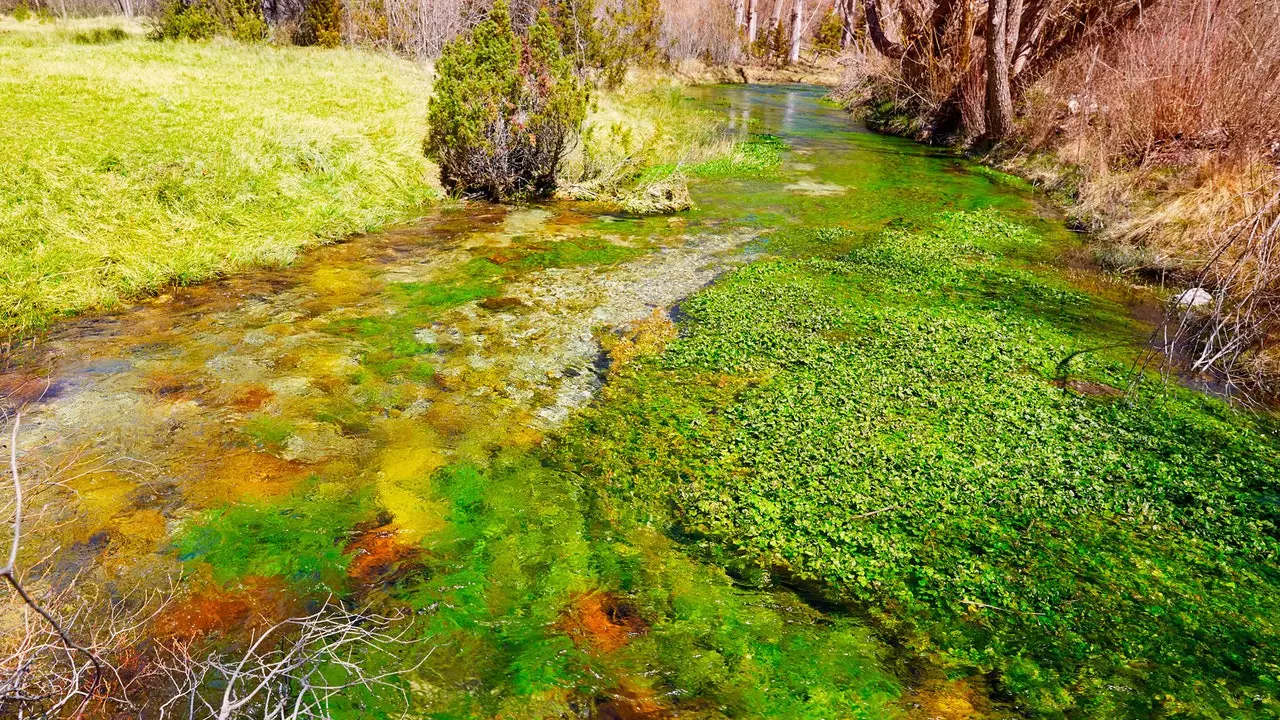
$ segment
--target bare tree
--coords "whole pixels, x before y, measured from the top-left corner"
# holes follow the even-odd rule
[[[788,61],[793,64],[799,62],[804,30],[804,0],[793,0],[792,15],[792,29]]]
[[[876,52],[900,64],[903,86],[924,117],[925,136],[939,136],[960,129],[965,95],[975,87],[990,101],[977,103],[989,109],[973,120],[983,122],[988,114],[1000,123],[996,135],[1007,131],[1015,106],[1026,89],[1062,60],[1100,37],[1129,27],[1160,0],[993,0],[981,5],[978,0],[863,0],[867,29]],[[968,128],[968,135],[977,135],[987,128]],[[980,25],[972,19],[985,15],[988,21]],[[975,77],[988,79],[974,83]]]
[[[7,563],[0,569],[0,573],[25,605],[38,615],[56,635],[63,651],[67,654],[71,669],[64,681],[49,684],[35,683],[37,690],[32,692],[32,670],[29,658],[40,655],[36,648],[49,648],[49,643],[23,643],[9,660],[13,664],[8,674],[0,683],[0,706],[36,702],[48,702],[59,708],[78,700],[76,715],[81,714],[101,683],[104,666],[95,653],[72,640],[62,624],[45,608],[34,600],[19,578],[18,563],[23,527],[23,487],[19,470],[17,450],[21,418],[21,411],[14,414],[11,428],[9,462],[13,494],[12,535]],[[72,657],[77,654],[85,658],[86,664],[77,663]],[[83,685],[82,680],[87,676],[92,678],[86,690]],[[30,632],[24,638],[34,637]]]
[[[1013,103],[1010,85],[1009,64],[1007,58],[1008,46],[1011,39],[1008,32],[1010,0],[988,0],[986,31],[986,83],[985,122],[987,135],[995,139],[1002,139],[1009,134],[1013,126]]]

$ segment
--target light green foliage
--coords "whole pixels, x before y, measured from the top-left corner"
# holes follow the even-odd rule
[[[584,126],[580,141],[566,158],[561,171],[562,192],[575,199],[615,202],[624,207],[664,205],[664,196],[685,197],[686,170],[715,163],[728,164],[735,162],[741,148],[734,134],[727,132],[720,116],[685,98],[680,88],[661,82],[652,85],[640,80],[621,90],[603,92],[597,98]]]
[[[429,131],[425,145],[425,154],[440,164],[442,184],[456,192],[481,194],[492,199],[545,195],[554,189],[557,169],[572,137],[578,132],[586,113],[587,89],[574,73],[573,60],[562,53],[555,27],[544,9],[522,38],[513,30],[506,4],[501,2],[470,32],[447,45],[436,66],[437,79],[429,107]]]
[[[296,49],[222,44],[152,43],[131,39],[105,45],[76,46],[54,32],[35,30],[0,35],[0,185],[0,334],[7,338],[30,333],[58,315],[115,305],[120,299],[252,265],[288,263],[302,247],[413,216],[435,193],[430,166],[420,153],[423,74],[413,63],[356,51],[317,54]]]
[[[566,451],[592,475],[608,475],[620,499],[647,503],[684,533],[725,543],[765,567],[780,566],[874,612],[887,633],[920,638],[958,668],[993,675],[1026,713],[1144,717],[1161,712],[1201,714],[1276,711],[1280,642],[1275,503],[1280,481],[1275,429],[1187,391],[1148,384],[1133,401],[1080,396],[1051,384],[1057,362],[1073,349],[1139,339],[1118,308],[1006,259],[1035,251],[1039,235],[988,211],[939,214],[933,227],[888,228],[866,242],[840,227],[789,231],[785,256],[742,269],[680,306],[689,321],[665,355],[608,389],[605,403],[581,422]],[[1115,350],[1089,354],[1072,366],[1087,380],[1125,387],[1131,356]],[[833,243],[850,249],[829,260],[812,256]]]
[[[289,421],[276,417],[263,415],[252,418],[243,425],[243,434],[259,449],[279,450],[283,445],[295,432],[295,427]]]
[[[15,20],[19,22],[24,22],[30,18],[32,14],[26,0],[19,0],[14,9],[12,15]]]
[[[765,177],[774,173],[780,165],[782,152],[786,147],[785,143],[778,137],[766,134],[756,134],[737,144],[730,154],[694,165],[691,169],[692,173],[704,178],[753,177]]]

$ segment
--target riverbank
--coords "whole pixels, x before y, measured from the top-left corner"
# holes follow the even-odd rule
[[[147,41],[140,25],[109,19],[39,22],[0,18],[0,123],[7,129],[0,141],[0,346],[29,338],[62,317],[114,308],[140,297],[258,266],[284,267],[309,248],[418,217],[445,200],[434,168],[422,155],[431,67],[383,53],[344,48],[330,50],[215,40],[203,43]],[[642,204],[653,194],[684,191],[677,169],[734,153],[735,139],[722,133],[724,122],[688,108],[670,80],[648,77],[596,99],[583,141],[564,169],[564,184],[590,188],[594,199]],[[642,175],[654,165],[668,170]]]
[[[207,43],[157,43],[144,40],[133,26],[125,37],[86,43],[75,40],[82,23],[40,25],[6,20],[0,39],[0,122],[6,129],[0,143],[0,330],[7,340],[28,336],[62,316],[114,307],[128,299],[253,266],[287,264],[308,247],[413,217],[442,196],[420,146],[430,77],[419,65],[385,55],[351,50],[316,51],[215,41]]]

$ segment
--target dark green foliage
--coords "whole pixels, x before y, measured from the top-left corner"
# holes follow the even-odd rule
[[[258,5],[252,0],[165,0],[151,18],[148,37],[153,40],[206,40],[216,35],[225,35],[242,42],[254,42],[266,40],[269,28]]]
[[[812,42],[812,46],[817,52],[830,55],[838,54],[842,48],[842,42],[844,31],[844,22],[839,13],[833,8],[827,14],[815,32]]]
[[[95,28],[90,30],[78,32],[71,38],[76,44],[95,45],[109,44],[125,40],[129,36],[122,28],[116,27],[108,28]]]
[[[12,13],[14,19],[20,22],[24,22],[31,17],[31,12],[26,0],[19,0]]]
[[[249,43],[265,41],[268,37],[270,29],[262,13],[260,4],[254,0],[221,0],[218,6],[220,19],[228,35],[237,41]]]
[[[588,90],[575,74],[572,60],[563,55],[556,30],[547,12],[542,11],[522,38],[514,32],[505,2],[497,3],[487,18],[466,35],[448,44],[436,66],[437,75],[429,109],[429,132],[425,145],[426,155],[440,165],[442,182],[447,188],[464,193],[475,193],[497,200],[544,195],[554,189],[556,169],[585,116]]]
[[[657,62],[661,56],[661,36],[662,14],[659,0],[623,0],[618,8],[609,12],[610,30],[614,43],[624,62],[649,65]]]
[[[313,46],[333,48],[341,44],[343,13],[341,0],[305,0],[301,22],[293,37],[294,44],[304,46]]]
[[[715,539],[766,567],[779,567],[870,609],[898,642],[915,637],[961,671],[991,675],[1025,713],[1045,717],[1149,717],[1165,713],[1212,717],[1275,713],[1280,707],[1280,566],[1280,455],[1273,422],[1245,418],[1216,401],[1156,384],[1132,400],[1086,396],[1052,385],[1056,363],[1072,349],[1126,340],[1124,310],[1011,263],[1005,256],[1033,250],[1040,236],[991,212],[942,215],[934,231],[891,229],[833,260],[805,256],[850,238],[841,228],[787,233],[788,255],[743,269],[683,304],[685,331],[661,359],[630,371],[571,435],[567,461],[591,476],[607,477],[620,501],[646,504],[687,537]],[[1124,388],[1129,356],[1113,350],[1076,359],[1077,378]]]
[[[221,26],[208,4],[199,0],[164,0],[149,21],[148,37],[153,40],[190,40],[197,41],[210,39],[221,31]]]
[[[789,35],[784,23],[780,23],[763,29],[751,50],[756,57],[768,63],[780,65],[786,64],[789,56]]]

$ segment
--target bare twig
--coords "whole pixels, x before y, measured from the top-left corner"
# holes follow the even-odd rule
[[[17,577],[17,560],[21,542],[23,511],[23,494],[17,458],[17,446],[21,415],[20,411],[14,415],[10,441],[10,470],[15,499],[12,526],[12,537],[7,564],[0,571],[0,576],[4,577],[26,605],[42,617],[56,632],[66,650],[84,655],[90,661],[94,670],[92,682],[77,711],[77,716],[82,714],[89,701],[93,696],[101,680],[103,665],[95,653],[72,641],[60,623],[44,608],[31,597]]]

